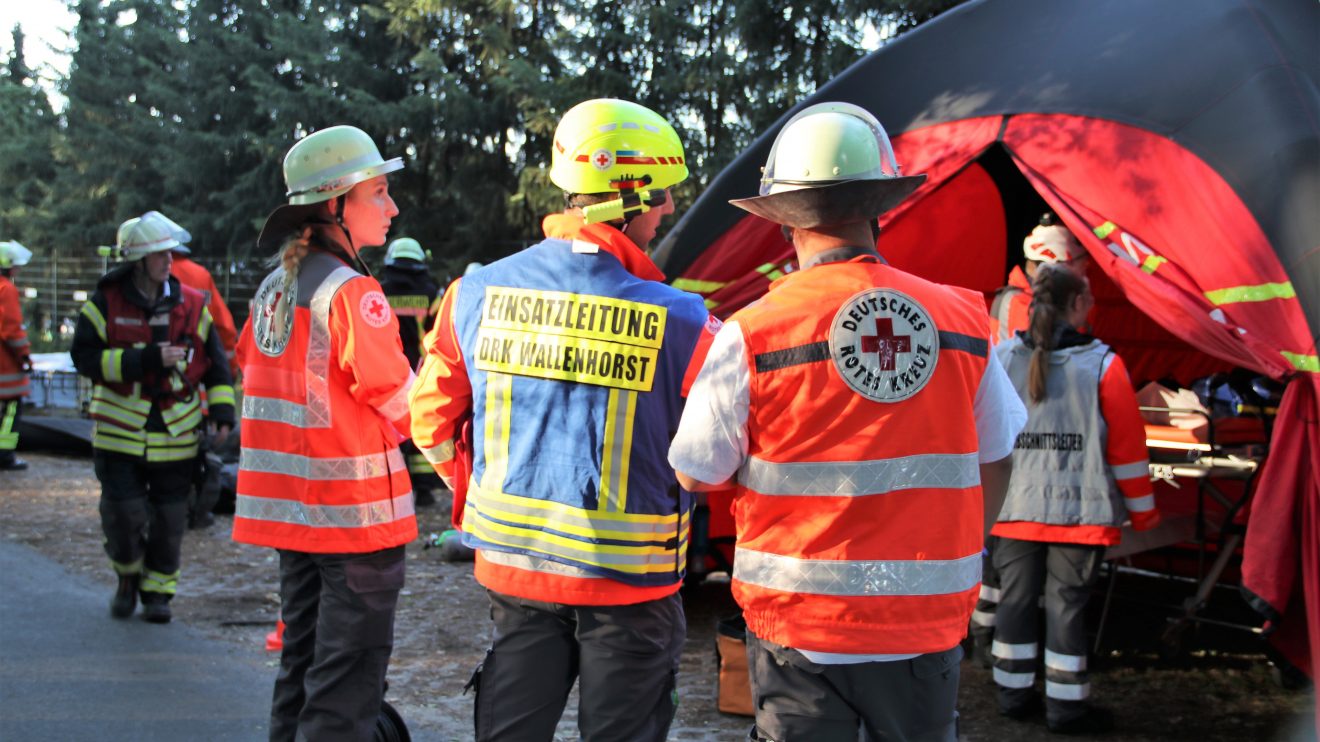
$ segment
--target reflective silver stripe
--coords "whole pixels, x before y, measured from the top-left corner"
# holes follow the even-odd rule
[[[596,574],[580,568],[547,559],[521,554],[499,551],[492,549],[481,549],[482,558],[489,563],[530,571],[581,578],[604,579],[602,575]]]
[[[388,421],[393,422],[407,416],[409,412],[408,398],[416,378],[415,374],[410,371],[407,381],[387,400],[375,409]]]
[[[982,583],[980,588],[979,597],[983,600],[997,604],[1001,598],[1001,592],[999,588],[991,587]]]
[[[240,470],[254,472],[287,475],[317,481],[369,479],[388,475],[392,471],[404,470],[405,464],[401,451],[393,448],[384,454],[371,454],[357,457],[325,458],[310,457],[276,451],[243,447],[240,456]]]
[[[1034,682],[1034,672],[1026,672],[1022,673],[1014,672],[1009,672],[996,667],[993,670],[993,679],[996,684],[1008,688],[1031,688]]]
[[[1062,654],[1054,652],[1046,647],[1044,662],[1047,668],[1068,672],[1085,672],[1087,669],[1087,658],[1083,656]]]
[[[1153,495],[1147,495],[1136,498],[1125,498],[1125,503],[1126,507],[1129,512],[1147,512],[1155,509],[1155,500]]]
[[[452,439],[438,443],[430,448],[419,447],[419,451],[425,457],[427,461],[434,465],[444,464],[453,459],[455,455],[455,445]]]
[[[1140,477],[1149,478],[1149,466],[1148,461],[1143,459],[1139,461],[1131,463],[1118,465],[1113,465],[1110,467],[1114,477],[1118,480],[1132,479]]]
[[[983,627],[994,627],[996,624],[996,613],[974,610],[971,621],[975,625]]]
[[[310,329],[306,361],[306,408],[302,428],[325,428],[331,425],[331,412],[329,399],[328,374],[330,362],[330,340],[328,316],[332,300],[341,287],[350,280],[361,275],[346,266],[339,266],[323,280],[314,293],[309,303],[310,316]]]
[[[287,523],[315,528],[355,528],[386,524],[410,518],[414,516],[413,495],[411,491],[393,498],[366,504],[337,506],[311,504],[295,501],[260,497],[244,494],[237,494],[235,516],[262,521]]]
[[[1036,643],[1011,644],[997,640],[993,640],[991,650],[992,656],[997,658],[1015,660],[1033,659],[1037,657],[1038,648]]]
[[[606,427],[602,447],[602,480],[600,484],[600,509],[611,512],[624,512],[626,507],[627,483],[627,474],[630,461],[631,445],[630,425],[635,408],[636,392],[629,390],[611,389],[608,396]]]
[[[29,340],[25,336],[19,338],[6,340],[6,343],[12,348],[21,348],[29,345]]]
[[[243,397],[242,413],[243,419],[282,423],[299,428],[315,427],[306,424],[306,407],[298,403],[280,399],[258,397],[249,393]]]
[[[0,374],[0,383],[5,383],[23,381],[27,379],[27,373],[17,373],[15,374]]]
[[[1045,687],[1046,696],[1053,699],[1079,701],[1087,699],[1090,695],[1090,682],[1080,684],[1062,683],[1046,679]]]
[[[788,592],[848,596],[883,596],[942,595],[962,592],[975,588],[980,580],[982,562],[980,552],[954,560],[894,560],[856,561],[801,559],[741,548],[735,550],[734,578],[745,583]]]
[[[915,488],[968,488],[980,484],[978,454],[973,452],[966,454],[933,454],[854,462],[807,462],[775,463],[748,456],[738,476],[740,483],[760,494],[773,495],[796,495],[849,496],[879,494]]]

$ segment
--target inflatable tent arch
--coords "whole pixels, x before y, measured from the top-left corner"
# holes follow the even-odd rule
[[[1320,377],[1320,102],[1319,5],[1291,0],[1115,0],[1103,3],[1061,3],[1050,0],[978,0],[964,4],[863,58],[798,106],[837,99],[867,107],[886,125],[905,173],[928,173],[928,182],[882,222],[879,250],[892,264],[931,279],[990,292],[1002,284],[1026,230],[1004,173],[1006,161],[1083,242],[1093,258],[1092,279],[1102,304],[1094,331],[1124,355],[1136,381],[1173,376],[1183,381],[1213,370],[1240,366],[1288,383],[1249,525],[1242,573],[1254,605],[1286,628],[1307,627],[1311,647],[1289,656],[1303,666],[1320,664]],[[720,173],[657,248],[656,259],[678,286],[703,294],[714,312],[724,317],[764,292],[773,278],[792,267],[793,253],[776,226],[728,205],[727,200],[754,194],[777,124]],[[1278,620],[1292,612],[1309,613],[1305,619]]]

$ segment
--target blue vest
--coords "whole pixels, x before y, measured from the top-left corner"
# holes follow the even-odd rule
[[[469,541],[478,548],[531,555],[632,584],[646,586],[673,584],[684,576],[692,496],[680,492],[666,455],[681,414],[681,383],[708,315],[700,298],[660,283],[637,278],[608,252],[575,253],[569,241],[549,239],[463,278],[453,319],[473,391],[473,473],[462,522]]]

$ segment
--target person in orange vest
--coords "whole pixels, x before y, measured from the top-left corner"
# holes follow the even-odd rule
[[[663,454],[678,417],[684,378],[718,326],[698,296],[669,287],[646,253],[663,216],[674,211],[669,189],[688,175],[679,135],[663,117],[637,103],[596,98],[566,111],[554,134],[550,180],[565,192],[565,211],[544,218],[545,241],[464,275],[446,291],[412,400],[414,441],[455,493],[464,425],[470,418],[472,463],[461,525],[465,542],[476,549],[475,577],[488,591],[494,628],[492,646],[474,677],[476,740],[551,740],[574,682],[580,689],[577,725],[584,740],[664,741],[678,702],[676,680],[686,629],[680,595],[694,497],[679,492]]]
[[[207,300],[207,306],[213,318],[214,325],[231,365],[231,373],[236,375],[238,370],[234,357],[238,334],[233,317],[211,274],[207,269],[190,258],[191,250],[187,245],[191,240],[191,233],[158,211],[147,211],[143,218],[159,219],[170,229],[178,243],[172,251],[173,257],[171,272],[183,285],[191,287],[203,293]]]
[[[203,387],[209,400],[209,420],[214,437],[222,441],[234,424],[234,393],[226,359],[203,296],[170,275],[174,237],[161,222],[138,217],[125,221],[118,230],[116,250],[125,263],[103,275],[92,298],[81,308],[70,352],[75,368],[94,383],[89,411],[93,421],[94,468],[102,487],[100,509],[105,549],[120,580],[110,608],[113,618],[131,617],[140,598],[144,620],[162,624],[172,620],[170,602],[176,593],[192,478],[204,424],[201,399]]]
[[[396,209],[385,175],[403,168],[401,158],[384,160],[368,134],[352,126],[335,126],[309,134],[292,145],[282,164],[289,202],[270,213],[258,239],[258,250],[277,255],[278,267],[260,283],[239,340],[237,353],[245,383],[233,538],[237,542],[275,548],[279,553],[283,649],[272,701],[270,740],[371,740],[382,705],[386,672],[392,650],[395,609],[405,576],[405,545],[417,536],[413,497],[399,442],[409,435],[408,397],[414,378],[400,343],[398,326],[384,293],[359,254],[362,249],[382,246]]]
[[[992,532],[996,538],[993,559],[1002,583],[992,650],[1000,713],[1022,719],[1039,709],[1040,699],[1033,687],[1038,659],[1038,607],[1043,597],[1046,627],[1044,658],[1046,724],[1054,733],[1093,733],[1113,727],[1113,717],[1107,710],[1089,705],[1085,609],[1107,547],[1120,542],[1122,522],[1129,519],[1136,530],[1151,530],[1161,521],[1149,477],[1144,425],[1125,365],[1109,346],[1079,331],[1094,303],[1087,279],[1064,266],[1044,265],[1035,274],[1029,330],[997,346],[995,351],[1030,413],[1026,427],[1016,441],[1007,497]]]
[[[27,462],[15,455],[18,442],[17,426],[21,411],[22,399],[30,393],[29,375],[31,371],[30,346],[23,321],[18,290],[12,281],[15,271],[30,260],[32,253],[22,245],[13,241],[0,242],[0,471],[20,471],[28,468]]]
[[[752,739],[795,740],[954,739],[961,645],[978,591],[983,542],[1007,485],[1014,437],[1027,416],[990,349],[989,324],[982,295],[967,289],[938,285],[890,267],[876,251],[877,216],[901,202],[926,178],[901,175],[883,126],[866,109],[830,101],[807,107],[790,119],[775,138],[757,196],[730,203],[785,227],[801,267],[772,283],[765,297],[734,314],[719,333],[692,389],[668,457],[683,487],[703,492],[733,486],[736,544],[731,589],[746,618],[748,663],[756,716]]]

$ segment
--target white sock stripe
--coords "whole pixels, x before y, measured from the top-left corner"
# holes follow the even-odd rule
[[[1020,673],[1008,672],[996,667],[993,670],[993,679],[996,684],[1008,688],[1020,689],[1032,687],[1035,676],[1033,672]]]
[[[1084,655],[1071,655],[1054,652],[1047,648],[1045,649],[1045,663],[1046,667],[1057,670],[1068,672],[1085,672],[1087,669],[1087,657]]]
[[[1046,697],[1062,700],[1079,701],[1087,699],[1090,694],[1090,683],[1072,684],[1046,680]]]
[[[992,656],[999,658],[1016,660],[1019,659],[1035,659],[1037,656],[1037,644],[1033,643],[1013,644],[1002,642],[997,639],[992,642]]]
[[[979,597],[983,600],[995,603],[999,603],[1001,598],[1001,589],[989,586],[988,586],[983,583],[980,588]]]

